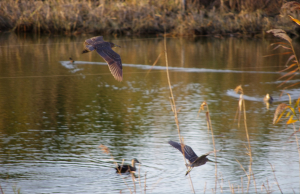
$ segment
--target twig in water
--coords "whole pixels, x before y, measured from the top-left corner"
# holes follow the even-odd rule
[[[239,161],[236,159],[236,160],[239,164],[241,168],[242,168],[246,175],[248,179],[247,189],[247,193],[249,191],[250,179],[251,179],[250,175],[248,175],[246,171]]]
[[[149,73],[156,64],[160,58],[163,53],[162,51],[158,56],[157,58],[150,69],[148,70],[145,76],[146,77],[147,77]]]
[[[144,189],[144,193],[146,194],[146,178],[147,172],[145,172],[145,178]]]
[[[273,175],[274,173],[274,178],[279,189],[282,194],[282,191],[277,180],[277,178],[276,178],[274,169],[271,163],[269,162],[268,162],[270,165],[272,169]]]
[[[2,189],[1,184],[0,186],[1,194],[5,194],[4,193]]]

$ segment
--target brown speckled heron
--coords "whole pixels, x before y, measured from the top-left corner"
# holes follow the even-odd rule
[[[96,50],[99,55],[106,61],[112,74],[117,81],[122,81],[122,63],[120,55],[113,51],[112,48],[117,47],[121,47],[111,42],[106,42],[104,41],[102,36],[98,36],[85,40],[84,45],[85,43],[85,48],[82,53],[86,53],[91,51]]]
[[[132,166],[128,165],[119,165],[117,166],[119,167],[115,168],[117,173],[122,173],[131,172],[135,172],[136,170],[135,163],[140,163],[135,157],[133,160],[132,158],[131,165]]]
[[[172,146],[180,151],[190,163],[185,165],[189,168],[188,169],[185,175],[189,175],[187,174],[195,167],[197,167],[205,164],[208,161],[213,162],[215,162],[210,160],[206,157],[210,154],[214,152],[214,151],[209,152],[199,157],[197,156],[190,146],[184,145],[183,146],[179,143],[172,141],[167,142]],[[218,151],[220,150],[215,150]]]

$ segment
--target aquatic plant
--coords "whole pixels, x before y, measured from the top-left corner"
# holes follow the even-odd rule
[[[268,33],[272,33],[276,36],[286,41],[287,42],[281,42],[273,43],[272,46],[274,45],[277,46],[273,49],[281,48],[287,51],[279,54],[284,55],[290,55],[285,65],[287,67],[280,72],[286,73],[278,79],[286,78],[278,87],[282,86],[299,74],[300,70],[300,66],[298,58],[292,43],[292,40],[283,29],[273,29],[268,31]],[[300,99],[299,97],[293,105],[291,97],[288,93],[286,93],[289,97],[289,104],[283,103],[279,104],[276,109],[274,114],[273,121],[273,125],[279,122],[285,113],[285,118],[288,118],[286,125],[293,125],[294,132],[291,136],[295,136],[299,158],[300,158],[300,148],[298,138],[296,133],[300,131],[300,129],[296,131],[296,122],[300,121],[299,115],[300,111],[300,107],[299,105]],[[293,1],[286,3],[281,7],[291,11],[300,10],[300,3]],[[300,25],[300,21],[292,16],[290,15],[288,17],[298,25]],[[292,87],[298,85],[300,82],[297,81],[296,83],[284,87],[284,89]],[[271,165],[273,172],[274,172],[273,168]],[[282,194],[282,192],[278,184],[280,190]],[[300,165],[300,159],[299,163]],[[300,175],[300,170],[299,173]],[[275,172],[274,175],[275,177]]]
[[[267,31],[267,33],[271,33],[275,36],[287,42],[277,42],[270,45],[275,47],[272,49],[275,50],[279,48],[282,48],[285,52],[278,53],[276,54],[283,55],[290,55],[285,65],[287,67],[281,71],[279,72],[283,72],[286,73],[279,78],[277,79],[281,79],[286,78],[286,80],[281,83],[278,87],[279,87],[285,84],[296,76],[300,70],[300,66],[298,58],[293,45],[292,40],[288,35],[285,30],[281,29],[272,29]],[[287,3],[282,6],[283,10],[288,8],[291,10],[295,10],[300,9],[300,3],[294,2],[293,1]],[[300,21],[289,15],[290,19],[296,23],[296,24],[300,25]],[[300,82],[297,82],[297,83],[287,86],[284,89],[298,85]],[[270,56],[274,55],[273,53],[272,55],[268,55]]]
[[[278,53],[276,54],[283,55],[290,55],[285,65],[287,67],[279,72],[284,72],[284,75],[283,75],[277,79],[281,79],[286,78],[282,83],[278,85],[279,88],[295,77],[300,71],[300,66],[298,58],[294,48],[292,40],[283,29],[272,29],[266,32],[273,33],[277,37],[287,42],[277,42],[270,45],[275,46],[273,50],[281,48],[286,52]],[[287,109],[290,110],[285,116],[290,118],[285,124],[291,124],[300,121],[296,113],[296,110],[300,111],[299,106],[300,97],[293,106],[292,101],[290,95],[287,93],[289,97],[289,105],[283,103],[279,104],[275,112],[273,120],[273,124],[278,123],[282,116],[283,116]],[[300,9],[300,3],[292,1],[287,3],[283,5],[283,8],[288,9],[293,11]],[[289,15],[290,19],[300,26],[300,21]],[[284,89],[292,87],[300,84],[300,81],[295,83],[284,87]],[[271,56],[273,55],[268,55]]]

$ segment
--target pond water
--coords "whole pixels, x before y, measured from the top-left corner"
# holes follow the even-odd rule
[[[165,66],[165,58],[163,54],[153,68],[152,64],[164,50],[163,37],[147,38],[123,38],[103,37],[122,47],[114,49],[122,57],[123,67],[123,82],[116,81],[101,57],[95,52],[82,54],[84,40],[93,36],[70,37],[58,36],[38,36],[7,34],[0,34],[0,184],[4,194],[16,193],[19,188],[22,193],[128,193],[192,193],[189,176],[185,176],[186,169],[182,154],[168,144],[168,140],[179,141],[177,129],[170,103],[170,94]],[[231,193],[233,188],[236,193],[247,192],[247,176],[239,164],[248,172],[249,160],[247,153],[247,139],[242,119],[240,127],[236,118],[239,96],[233,92],[234,88],[241,84],[244,90],[247,122],[253,158],[253,169],[257,192],[262,193],[269,191],[280,193],[271,165],[283,193],[300,192],[299,181],[299,157],[295,139],[292,126],[286,126],[282,122],[276,125],[271,124],[275,109],[282,102],[289,103],[287,94],[279,99],[281,91],[278,71],[283,69],[288,56],[262,57],[272,52],[269,45],[277,40],[195,37],[197,38],[167,38],[167,44],[170,79],[177,108],[180,109],[178,117],[182,138],[199,156],[213,150],[212,136],[207,127],[204,111],[197,115],[200,106],[205,100],[209,107],[216,149],[222,149],[215,158],[213,153],[208,158],[217,161],[217,192]],[[208,163],[192,170],[190,176],[196,193],[212,193],[215,188],[215,163]],[[137,158],[141,163],[135,180],[128,174],[118,175],[115,171],[114,161],[130,163],[132,158]],[[262,99],[269,92],[276,101],[267,109]],[[299,89],[285,90],[296,100],[299,96]],[[99,146],[104,144],[111,153],[104,153]],[[255,186],[252,178],[249,191],[255,193]],[[75,64],[69,63],[69,56],[75,60]]]

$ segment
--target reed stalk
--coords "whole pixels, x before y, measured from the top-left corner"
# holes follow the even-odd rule
[[[239,162],[238,162],[246,174],[248,178],[247,191],[248,192],[249,192],[249,188],[251,179],[251,177],[253,178],[253,182],[255,189],[256,194],[257,192],[256,183],[254,175],[252,168],[252,164],[253,162],[251,146],[250,139],[247,126],[246,110],[245,103],[243,96],[244,95],[242,86],[240,85],[235,88],[235,92],[240,94],[239,103],[238,102],[239,111],[242,112],[243,112],[244,120],[244,126],[247,139],[248,144],[247,149],[250,161],[249,162],[249,171],[248,175],[245,170]]]
[[[178,134],[181,145],[185,144],[184,143],[181,136],[180,131],[180,130],[177,111],[175,100],[174,98],[171,84],[170,79],[168,67],[168,60],[167,51],[166,40],[166,36],[164,36],[164,50],[165,54],[166,68],[167,78],[170,91],[171,99],[171,106],[174,114],[174,118],[176,123]],[[195,192],[192,180],[189,172],[189,178],[191,186],[193,193],[195,193]],[[183,153],[183,157],[185,164],[187,164],[185,158],[184,154]]]
[[[146,194],[146,178],[147,172],[145,172],[145,176],[144,187],[144,194]]]
[[[296,133],[297,133],[294,122],[293,125],[293,126],[295,138],[297,146],[299,160],[298,164],[299,162],[299,185],[300,183],[300,150],[298,138]]]
[[[214,190],[216,194],[217,190],[218,177],[217,158],[215,144],[214,135],[212,126],[211,122],[209,109],[208,105],[205,100],[201,105],[199,111],[204,110],[204,107],[206,107],[206,118],[208,129],[209,130],[211,131],[212,140],[213,144],[215,160],[215,190]]]
[[[280,187],[276,177],[274,169],[271,163],[269,161],[268,163],[270,164],[272,171],[273,172],[275,181],[281,193],[282,194],[283,194],[283,193]]]

